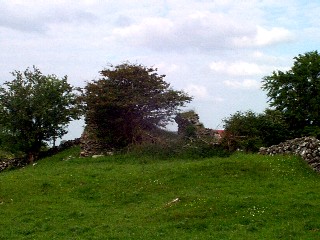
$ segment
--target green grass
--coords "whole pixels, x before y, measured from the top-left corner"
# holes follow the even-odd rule
[[[236,154],[226,158],[185,159],[157,160],[149,158],[131,158],[124,156],[114,156],[95,159],[75,157],[80,149],[74,148],[47,159],[41,160],[36,165],[0,173],[0,239],[162,239],[320,239],[320,209],[319,205],[320,193],[320,177],[300,159],[292,156],[268,156],[241,154]],[[179,201],[171,202],[178,197]]]

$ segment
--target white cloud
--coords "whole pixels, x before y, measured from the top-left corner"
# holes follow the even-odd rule
[[[257,26],[257,34],[254,40],[254,43],[258,46],[265,46],[279,43],[284,42],[288,42],[292,40],[293,40],[293,34],[288,30],[284,28],[278,27],[271,28],[270,30],[265,29],[265,28]]]
[[[291,41],[294,39],[294,34],[287,29],[280,27],[274,27],[269,30],[263,27],[257,25],[255,35],[249,35],[239,37],[234,39],[234,44],[239,47],[260,47],[267,46],[275,44],[284,43]]]
[[[206,11],[192,11],[185,15],[178,14],[167,17],[149,17],[140,19],[137,23],[130,25],[119,26],[112,31],[111,38],[115,41],[122,41],[137,47],[147,47],[158,51],[169,50],[177,51],[186,49],[199,50],[205,52],[215,51],[223,49],[246,48],[270,46],[275,44],[286,43],[294,39],[293,33],[287,29],[282,27],[273,27],[269,28],[257,25],[253,21],[249,21],[243,17],[238,18],[222,12],[219,13]]]
[[[262,67],[254,63],[251,63],[243,61],[233,62],[234,63],[229,63],[225,61],[214,61],[209,65],[210,69],[217,72],[224,73],[225,73],[232,76],[244,76],[259,75],[263,73]]]
[[[112,32],[112,38],[116,41],[122,41],[135,46],[146,47],[157,50],[175,50],[194,49],[204,51],[209,51],[221,48],[232,48],[233,40],[249,33],[253,30],[243,26],[246,25],[251,25],[248,23],[244,24],[238,22],[227,15],[222,13],[213,13],[206,11],[195,11],[185,16],[174,16],[169,18],[157,17],[150,17],[142,19],[140,22],[129,26],[115,28]]]
[[[230,87],[236,89],[241,89],[252,90],[257,89],[261,87],[261,83],[255,80],[251,79],[246,79],[242,81],[236,80],[225,80],[224,83],[227,87]]]
[[[152,44],[155,48],[162,47],[159,45],[163,45],[163,41],[168,42],[168,37],[172,36],[174,26],[173,22],[168,19],[162,18],[148,18],[144,19],[143,23],[139,24],[131,25],[126,27],[120,28],[115,28],[112,32],[113,38],[114,36],[114,41],[119,41],[117,40],[123,41],[136,46],[143,46],[146,44]]]
[[[40,1],[36,4],[31,4],[26,1],[1,1],[0,18],[0,27],[2,27],[24,32],[40,32],[42,33],[48,30],[51,24],[69,24],[74,23],[78,25],[80,23],[92,23],[96,21],[97,17],[93,13],[89,11],[85,8],[81,8],[82,5],[71,6],[71,3],[64,1],[56,1],[52,2]]]
[[[172,63],[168,63],[162,62],[157,64],[156,63],[156,67],[162,72],[166,74],[168,74],[176,72],[180,69],[179,65]]]
[[[189,84],[184,90],[190,95],[199,100],[206,100],[210,97],[206,87],[199,85],[193,84]]]
[[[208,88],[202,85],[196,84],[188,84],[184,89],[184,91],[188,93],[190,96],[194,97],[195,100],[200,101],[220,102],[223,102],[225,99],[219,96],[213,96],[209,94],[208,89]]]
[[[184,89],[195,97],[194,106],[196,111],[202,112],[201,119],[207,119],[206,125],[213,126],[225,115],[237,110],[249,107],[255,110],[261,110],[266,104],[265,93],[260,90],[260,79],[276,70],[289,69],[293,62],[292,57],[318,48],[320,32],[317,11],[320,4],[315,0],[310,1],[274,0],[243,0],[239,1],[225,0],[123,0],[119,1],[81,0],[76,3],[65,0],[48,1],[40,0],[29,1],[21,0],[0,0],[0,47],[2,51],[2,60],[0,64],[0,82],[12,79],[9,72],[15,69],[22,70],[34,64],[47,74],[68,75],[72,84],[83,87],[84,82],[99,77],[99,71],[109,63],[117,64],[127,60],[145,65],[158,67],[160,74],[167,74],[166,80],[176,89]],[[245,89],[250,89],[250,94],[246,94]],[[215,117],[210,113],[215,110]],[[223,101],[223,104],[214,104]]]

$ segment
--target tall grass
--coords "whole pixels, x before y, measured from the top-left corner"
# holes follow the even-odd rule
[[[146,156],[142,159],[121,155],[98,158],[78,158],[79,149],[74,148],[49,158],[39,161],[36,165],[0,173],[0,239],[320,239],[320,208],[318,207],[320,195],[320,175],[311,170],[301,159],[290,156],[267,156],[243,154],[235,154],[227,158],[219,158],[183,159],[175,158],[159,161]]]

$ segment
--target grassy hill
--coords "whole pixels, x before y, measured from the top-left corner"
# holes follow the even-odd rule
[[[315,239],[320,239],[320,210],[319,206],[320,192],[320,175],[314,172],[299,158],[290,156],[269,156],[238,154],[225,158],[155,160],[147,157],[137,158],[122,155],[98,158],[77,158],[80,149],[74,148],[40,161],[36,165],[0,173],[0,239],[162,239]]]

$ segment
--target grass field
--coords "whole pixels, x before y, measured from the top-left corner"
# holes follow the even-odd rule
[[[157,160],[145,157],[137,158],[122,156],[112,156],[95,159],[87,158],[77,158],[80,149],[74,148],[47,159],[39,161],[36,165],[0,173],[0,239],[163,239],[320,239],[320,177],[300,159],[292,156],[263,156],[237,153],[227,158],[212,158],[183,160],[179,159]]]

